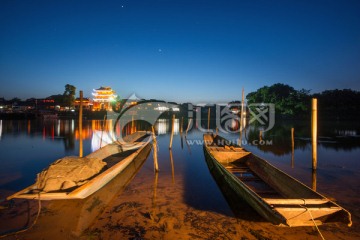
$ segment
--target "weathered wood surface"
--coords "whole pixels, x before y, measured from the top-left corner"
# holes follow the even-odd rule
[[[81,199],[85,198],[89,196],[104,186],[115,177],[121,173],[136,157],[150,142],[150,137],[146,142],[135,142],[131,144],[122,145],[116,144],[118,143],[109,144],[102,148],[92,153],[87,156],[89,158],[98,158],[105,159],[111,156],[117,155],[116,156],[118,162],[114,164],[109,168],[97,175],[93,178],[83,185],[70,191],[55,192],[51,192],[47,193],[38,191],[36,184],[30,186],[8,197],[7,199],[17,198],[34,199],[38,199],[40,195],[40,200],[70,199]],[[138,133],[136,139],[139,139],[139,135]],[[129,151],[134,150],[133,153]],[[140,134],[144,137],[143,133]]]
[[[273,166],[266,161],[245,150],[232,145],[216,146],[216,142],[229,142],[219,136],[214,137],[212,134],[204,134],[204,150],[210,171],[215,172],[221,175],[227,185],[240,197],[244,200],[263,217],[274,224],[284,226],[314,226],[314,222],[318,225],[328,222],[342,222],[352,226],[351,214],[346,210],[287,174]],[[244,151],[243,155],[237,154]]]

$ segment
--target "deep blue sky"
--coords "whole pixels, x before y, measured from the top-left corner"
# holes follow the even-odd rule
[[[53,94],[63,93],[65,84],[69,83],[84,91],[85,96],[90,97],[92,89],[102,86],[111,86],[122,98],[134,93],[143,98],[154,98],[182,102],[214,102],[240,99],[242,86],[247,93],[262,87],[279,82],[288,84],[297,89],[305,88],[317,92],[327,89],[344,88],[360,90],[360,1],[355,0],[291,1],[287,0],[281,1],[256,0],[242,1],[180,0],[70,1],[0,0],[0,97],[13,98],[46,97]]]

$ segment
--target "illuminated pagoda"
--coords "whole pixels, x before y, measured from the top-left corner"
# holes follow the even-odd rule
[[[93,93],[91,94],[94,96],[93,99],[93,110],[107,110],[111,111],[112,110],[111,103],[115,101],[117,96],[115,93],[115,91],[110,87],[101,87],[97,89],[93,89]]]

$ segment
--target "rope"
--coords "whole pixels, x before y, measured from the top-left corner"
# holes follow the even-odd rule
[[[39,217],[41,211],[41,207],[40,192],[38,192],[38,210],[37,215],[34,221],[31,226],[25,228],[18,231],[12,232],[4,235],[0,235],[0,238],[2,238],[14,235],[25,232],[31,229],[32,228],[33,228],[37,221]]]
[[[338,207],[345,211],[348,215],[348,221],[349,219],[348,227],[351,227],[352,226],[351,213],[347,210],[342,207],[335,202],[331,202],[334,204]]]
[[[315,221],[312,215],[310,210],[306,207],[306,204],[305,199],[301,199],[304,201],[304,205],[300,205],[300,206],[305,208],[306,210],[307,211],[308,211],[313,222],[318,232],[322,239],[322,240],[326,240],[325,239],[322,234]]]

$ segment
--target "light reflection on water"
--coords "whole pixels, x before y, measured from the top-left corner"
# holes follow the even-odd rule
[[[74,120],[32,121],[16,121],[0,120],[0,199],[33,183],[37,173],[55,160],[67,155],[78,155],[79,149],[79,135],[78,122]],[[175,134],[171,156],[168,147],[171,129],[171,118],[167,119],[161,119],[154,125],[158,135],[159,153],[160,181],[164,173],[170,175],[175,184],[183,184],[184,192],[184,202],[198,209],[216,211],[229,215],[229,208],[209,172],[204,157],[201,142],[189,145],[180,129],[180,118],[175,119]],[[320,192],[335,198],[350,210],[360,203],[357,199],[357,191],[360,187],[358,176],[360,172],[360,144],[357,135],[359,129],[356,124],[338,127],[324,124],[320,130],[321,135],[335,140],[330,142],[328,138],[320,139],[318,150],[317,188]],[[307,138],[310,133],[309,129],[305,124],[283,123],[277,125],[270,131],[263,134],[264,140],[272,141],[272,145],[245,145],[247,149],[264,158],[273,164],[311,187],[312,180],[311,171],[311,145]],[[114,137],[114,120],[89,120],[83,122],[84,150],[84,156],[107,143]],[[257,128],[250,126],[244,135],[248,143],[259,139],[259,132]],[[291,127],[295,127],[295,149],[294,166],[291,165],[291,150],[290,131]],[[144,124],[136,122],[135,126],[126,125],[122,133],[129,134],[134,126],[137,130],[148,130]],[[197,139],[201,141],[203,133],[195,129],[190,129],[187,140]],[[144,166],[145,170],[138,174],[152,174],[153,163],[149,159]],[[239,133],[232,134],[222,134],[225,138],[237,140]],[[337,137],[343,133],[351,136],[347,138]],[[115,128],[116,136],[120,130]],[[186,121],[182,129],[186,129]],[[107,139],[100,140],[105,135]],[[354,125],[354,129],[347,127]],[[345,183],[348,187],[344,188]]]
[[[156,122],[155,127],[156,133],[159,135],[163,135],[169,133],[171,130],[171,121],[173,120],[165,119],[160,119]],[[175,118],[174,123],[174,133],[175,135],[179,134],[180,124],[180,120]]]

